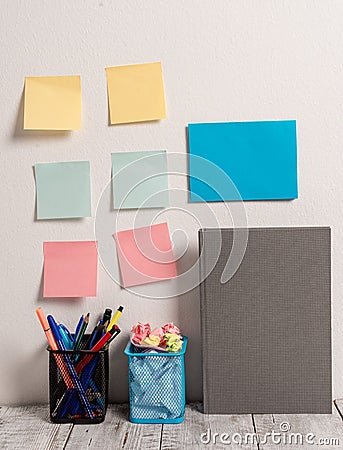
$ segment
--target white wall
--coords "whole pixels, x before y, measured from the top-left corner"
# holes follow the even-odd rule
[[[102,189],[110,178],[110,152],[122,150],[166,149],[171,152],[186,152],[185,127],[188,122],[287,119],[297,119],[299,159],[299,199],[291,202],[248,202],[246,206],[250,226],[331,225],[333,232],[333,354],[334,397],[343,397],[343,308],[341,300],[343,287],[342,117],[342,96],[343,2],[339,0],[316,1],[250,0],[118,1],[108,0],[88,1],[8,0],[2,2],[0,21],[1,44],[0,53],[0,167],[2,219],[0,225],[2,240],[1,257],[1,314],[0,341],[1,349],[0,404],[47,402],[47,354],[43,335],[34,312],[37,306],[72,325],[83,312],[97,313],[108,306],[125,305],[121,323],[125,331],[137,320],[162,323],[173,319],[191,339],[187,359],[187,385],[189,398],[196,399],[201,397],[200,366],[199,292],[195,290],[179,298],[166,300],[143,299],[120,290],[100,265],[97,298],[74,300],[44,300],[41,295],[42,257],[42,241],[47,240],[90,239],[94,238],[93,219],[76,220],[34,221],[35,187],[32,166],[35,162],[89,159],[91,163],[93,214]],[[163,62],[168,118],[162,122],[108,127],[105,66],[155,61]],[[82,78],[83,106],[82,130],[66,134],[22,132],[22,96],[24,77],[30,75],[62,75],[80,74]],[[126,360],[122,353],[127,337],[124,333],[111,350],[111,400],[121,401],[127,397]],[[191,237],[191,251],[196,252],[196,233],[187,216],[180,215],[179,227],[185,229]],[[214,208],[221,226],[228,225],[224,205],[215,203]],[[186,188],[186,180],[180,180],[180,187]]]

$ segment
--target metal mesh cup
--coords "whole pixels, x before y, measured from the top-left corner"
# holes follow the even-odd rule
[[[93,352],[81,349],[84,347],[89,335],[84,335],[79,351],[72,351],[52,350],[48,346],[49,356],[49,386],[50,408],[50,418],[52,422],[59,423],[67,423],[86,424],[99,423],[104,420],[108,403],[108,389],[109,369],[108,350]],[[87,355],[91,355],[92,359],[80,373],[77,368],[77,364]]]
[[[147,353],[137,353],[134,348],[131,342],[129,341],[124,352],[128,357],[129,388],[130,406],[130,421],[136,423],[178,423],[183,422],[185,406],[185,381],[184,356],[187,345],[187,338],[183,336],[183,342],[182,351],[175,353],[159,353],[155,352]]]

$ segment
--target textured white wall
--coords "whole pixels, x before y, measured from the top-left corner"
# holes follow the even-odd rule
[[[201,397],[199,329],[199,290],[175,299],[163,300],[144,299],[120,290],[100,265],[97,297],[77,301],[41,299],[42,245],[43,240],[93,239],[93,219],[76,220],[34,221],[35,187],[32,166],[35,162],[89,159],[91,163],[93,215],[102,189],[110,177],[110,152],[124,150],[165,149],[172,152],[186,152],[185,127],[188,122],[290,119],[297,118],[299,158],[299,199],[291,202],[248,202],[246,206],[250,226],[331,225],[333,230],[333,354],[334,397],[343,397],[342,294],[343,286],[342,117],[342,66],[343,36],[342,27],[343,1],[226,0],[124,1],[103,0],[89,1],[8,0],[2,3],[0,22],[1,44],[0,53],[0,167],[2,219],[0,225],[2,239],[1,260],[1,324],[0,331],[1,359],[0,404],[47,402],[47,356],[44,338],[34,312],[38,305],[70,325],[84,312],[97,313],[105,307],[123,304],[126,310],[120,323],[126,331],[132,323],[138,320],[159,324],[169,320],[175,321],[190,338],[187,360],[187,385],[189,398],[196,399]],[[109,127],[108,120],[105,66],[161,60],[163,64],[168,118],[162,122]],[[83,118],[82,130],[67,134],[22,132],[22,96],[24,77],[30,75],[62,75],[80,74],[82,78]],[[127,397],[126,359],[122,353],[127,337],[124,333],[111,351],[111,400],[120,401]],[[180,214],[179,225],[191,235],[191,251],[196,252],[196,232],[188,217]],[[220,225],[229,225],[223,204],[214,204]],[[186,179],[179,181],[179,187],[186,188]]]

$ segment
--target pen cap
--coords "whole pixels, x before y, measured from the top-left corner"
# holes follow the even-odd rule
[[[44,331],[48,330],[50,327],[41,307],[40,307],[36,309],[36,313],[40,322],[42,326]]]
[[[119,306],[114,315],[111,322],[112,325],[117,323],[117,322],[121,315],[123,311],[123,306]]]
[[[119,328],[115,323],[110,330],[107,332],[113,335],[118,329],[119,331]]]
[[[124,308],[122,307],[124,306],[119,306],[116,311],[111,321],[110,322],[107,327],[107,331],[108,331],[112,328],[114,324],[116,324],[121,315]]]
[[[103,323],[107,322],[105,321],[110,321],[112,314],[112,310],[108,308],[106,308],[104,313],[103,316]]]

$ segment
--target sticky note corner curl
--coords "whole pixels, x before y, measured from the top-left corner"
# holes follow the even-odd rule
[[[78,76],[32,76],[25,78],[24,109],[24,122],[23,126],[24,130],[47,130],[62,131],[79,130],[81,127],[81,111],[82,107],[81,90],[81,78]]]
[[[120,66],[107,67],[106,72],[110,118],[110,125],[159,120],[166,118],[166,112],[162,66],[161,62],[155,62],[151,63],[139,64]]]

